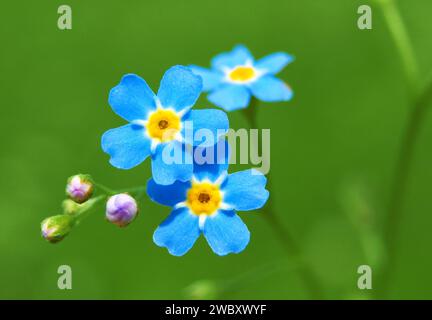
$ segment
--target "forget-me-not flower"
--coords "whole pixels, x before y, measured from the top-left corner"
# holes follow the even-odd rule
[[[246,47],[238,45],[230,52],[222,53],[214,57],[211,62],[211,70],[194,65],[190,66],[193,72],[201,76],[203,80],[203,91],[209,91],[208,100],[217,106],[229,111],[245,108],[249,105],[251,96],[266,102],[287,101],[291,99],[293,95],[291,88],[284,82],[274,76],[279,72],[289,63],[293,61],[293,57],[283,52],[279,52],[271,54],[259,60],[255,61],[252,55]]]
[[[244,250],[250,239],[250,232],[236,212],[260,209],[266,202],[270,193],[265,189],[267,178],[256,170],[248,170],[227,174],[228,162],[225,157],[223,163],[212,161],[215,163],[194,164],[193,176],[190,181],[182,182],[178,181],[171,185],[157,185],[153,179],[148,180],[147,193],[152,200],[160,204],[172,207],[172,211],[168,218],[160,224],[154,233],[153,239],[158,246],[166,247],[171,254],[177,256],[182,256],[190,250],[199,236],[203,234],[213,251],[219,255],[226,255],[230,253],[238,253]],[[211,149],[216,149],[227,142],[223,140],[213,147],[209,148],[194,148],[202,150],[204,155]],[[220,153],[212,152],[212,158],[221,158]],[[194,162],[197,159],[195,151]],[[227,146],[221,148],[227,150]]]
[[[190,180],[193,170],[190,152],[191,146],[201,144],[213,145],[218,141],[219,137],[225,133],[229,126],[228,119],[225,113],[217,109],[195,110],[190,110],[198,98],[202,90],[202,79],[185,66],[174,66],[165,73],[161,81],[158,92],[156,96],[144,80],[135,74],[128,74],[124,76],[119,84],[110,91],[109,102],[114,112],[129,122],[129,124],[105,132],[102,137],[102,150],[110,155],[110,163],[114,166],[121,169],[129,169],[135,167],[151,155],[152,161],[152,175],[155,182],[159,184],[173,184],[176,180],[185,181]],[[181,155],[182,163],[167,163],[163,153],[165,146],[174,153]],[[203,128],[209,130],[214,138],[212,141],[195,141],[194,133]],[[193,132],[186,134],[186,122],[192,124]]]

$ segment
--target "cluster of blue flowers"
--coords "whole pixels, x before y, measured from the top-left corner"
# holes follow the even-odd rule
[[[215,254],[222,255],[242,252],[250,241],[250,232],[236,212],[260,209],[266,202],[270,193],[265,189],[267,178],[258,172],[249,170],[228,174],[229,147],[224,136],[229,128],[228,117],[224,111],[216,109],[192,110],[202,91],[209,91],[208,100],[227,111],[245,108],[249,105],[252,96],[263,101],[286,101],[292,98],[292,90],[282,81],[275,77],[276,73],[294,59],[285,53],[276,53],[256,61],[245,46],[237,46],[230,52],[217,55],[212,61],[212,70],[196,66],[173,66],[164,75],[156,95],[143,79],[133,74],[125,75],[117,86],[112,89],[109,95],[109,102],[114,112],[127,121],[126,125],[109,130],[102,135],[102,148],[110,157],[110,164],[121,169],[130,169],[151,158],[152,177],[147,183],[147,193],[153,201],[172,208],[171,213],[155,231],[153,238],[157,246],[166,247],[172,255],[180,256],[189,251],[202,232]],[[205,163],[198,162],[194,154],[219,154],[211,151],[221,147],[226,150],[224,158]],[[203,129],[210,131],[215,139],[196,141],[194,133]],[[182,163],[167,163],[165,154],[167,149],[183,158]],[[194,124],[192,135],[186,134],[187,122]]]

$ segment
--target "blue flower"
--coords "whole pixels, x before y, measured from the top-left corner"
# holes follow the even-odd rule
[[[203,81],[203,91],[209,91],[208,100],[217,106],[229,111],[245,108],[248,106],[252,95],[261,100],[266,102],[287,101],[291,99],[293,95],[291,88],[281,80],[274,76],[293,60],[293,57],[285,53],[281,52],[274,53],[256,61],[246,47],[238,45],[230,52],[220,54],[214,57],[211,62],[212,69],[210,70],[194,65],[190,66],[193,72],[202,77]]]
[[[110,163],[115,167],[122,169],[130,169],[141,163],[150,156],[152,160],[152,171],[153,179],[159,184],[168,185],[177,180],[184,181],[190,180],[193,169],[190,147],[200,144],[208,146],[214,145],[227,130],[229,126],[228,119],[225,113],[217,109],[195,110],[190,110],[198,98],[202,90],[202,80],[188,68],[181,66],[174,66],[167,71],[163,77],[156,96],[144,80],[135,74],[128,74],[123,77],[118,85],[111,90],[109,96],[109,102],[114,112],[129,122],[127,125],[106,131],[102,137],[102,150],[111,156]],[[194,140],[195,133],[203,128],[212,133],[213,138],[203,142]],[[175,154],[173,163],[167,163],[166,154]],[[192,126],[192,130],[186,130]]]
[[[172,211],[166,220],[161,223],[154,233],[153,240],[159,247],[166,247],[172,255],[181,256],[188,252],[202,233],[210,246],[215,253],[222,256],[231,253],[238,253],[244,250],[250,239],[250,232],[236,212],[253,210],[261,208],[267,201],[269,193],[265,188],[267,178],[256,170],[248,170],[227,174],[228,165],[227,146],[223,140],[211,148],[195,148],[194,157],[194,170],[192,180],[183,182],[178,181],[171,185],[160,186],[152,179],[148,180],[147,191],[150,198],[157,203],[167,206],[172,207]],[[210,157],[214,160],[218,158],[225,161],[213,161],[209,163],[197,164],[197,154],[203,154],[204,160],[210,149],[214,149]],[[221,152],[214,152],[216,148],[225,150],[221,157]],[[220,148],[221,144],[225,144],[225,148]]]

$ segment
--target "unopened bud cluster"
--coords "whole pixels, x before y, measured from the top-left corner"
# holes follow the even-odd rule
[[[63,214],[50,217],[42,221],[41,226],[41,231],[43,238],[52,243],[56,243],[64,239],[70,232],[75,225],[80,221],[79,216],[90,209],[98,202],[107,198],[103,195],[92,198],[94,189],[94,184],[92,178],[88,175],[78,174],[68,178],[66,186],[66,194],[67,198],[62,202]],[[105,214],[108,221],[120,227],[124,227],[131,223],[136,218],[138,211],[138,206],[136,201],[133,197],[126,193],[119,193],[109,197],[106,203],[106,209]]]
[[[91,176],[80,174],[68,178],[66,186],[66,194],[69,199],[64,200],[62,204],[63,210],[63,214],[52,216],[42,221],[41,226],[41,233],[44,238],[51,243],[56,243],[64,239],[69,234],[76,222],[76,218],[75,216],[79,211],[87,200],[91,198],[94,188]]]

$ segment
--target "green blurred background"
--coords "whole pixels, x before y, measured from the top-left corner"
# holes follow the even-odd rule
[[[123,74],[131,72],[141,74],[156,91],[161,76],[171,65],[192,63],[208,67],[211,57],[240,43],[246,44],[257,58],[276,51],[285,51],[295,55],[297,59],[280,74],[295,90],[295,98],[287,103],[259,104],[258,123],[262,128],[271,128],[271,170],[274,188],[271,198],[283,223],[293,234],[324,288],[326,298],[341,299],[382,297],[357,289],[357,266],[368,263],[374,271],[379,269],[385,257],[380,238],[398,148],[409,110],[406,78],[380,9],[373,5],[373,31],[357,29],[357,6],[371,1],[325,0],[230,0],[62,1],[3,2],[0,23],[1,120],[0,189],[0,298],[121,299],[161,299],[190,297],[184,289],[197,281],[208,280],[223,292],[220,298],[275,299],[308,298],[308,293],[271,229],[259,211],[240,213],[251,231],[251,241],[244,253],[222,257],[214,255],[203,238],[182,258],[172,256],[152,243],[152,232],[170,211],[166,208],[142,199],[140,217],[128,228],[120,229],[104,221],[103,206],[94,212],[60,244],[52,245],[40,238],[40,223],[43,218],[60,213],[66,178],[77,172],[90,173],[98,181],[114,188],[143,185],[150,176],[149,161],[130,171],[117,170],[108,164],[108,156],[100,149],[100,137],[105,130],[122,125],[124,121],[111,111],[107,101],[109,89],[117,84]],[[432,298],[432,259],[430,252],[432,213],[431,189],[432,119],[427,119],[418,141],[398,238],[397,259],[393,266],[389,298]],[[398,4],[410,34],[423,76],[432,68],[432,44],[430,40],[432,0],[400,0]],[[62,4],[71,5],[73,12],[73,30],[63,32],[57,28],[57,7]],[[57,288],[57,267],[63,264],[71,265],[73,272],[73,289],[62,291]],[[229,113],[231,128],[245,127],[246,123],[240,112]],[[203,94],[198,107],[212,107]]]

